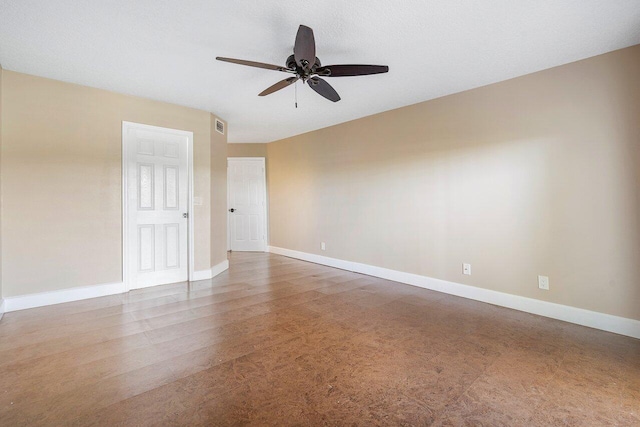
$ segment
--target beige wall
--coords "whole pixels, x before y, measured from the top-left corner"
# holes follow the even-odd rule
[[[229,143],[228,146],[228,157],[267,157],[267,144],[261,143]]]
[[[0,64],[0,306],[1,306],[3,301],[2,278],[2,194],[1,189],[2,187],[1,182],[2,168],[1,170],[2,148],[2,92],[3,70],[2,66]],[[2,316],[2,306],[0,308],[0,319]]]
[[[271,245],[398,270],[640,320],[640,78],[640,45],[560,67],[369,117],[268,144]],[[538,274],[550,276],[551,291],[538,290]],[[462,276],[462,262],[472,263],[472,276]],[[320,241],[326,241],[327,251],[320,251]]]
[[[226,240],[211,244],[212,228],[225,235],[227,222],[212,214],[211,195],[226,189],[219,179],[219,163],[225,161],[227,153],[220,153],[221,138],[226,143],[226,135],[212,141],[212,115],[206,112],[4,70],[2,84],[2,139],[3,143],[1,165],[3,203],[2,208],[2,278],[5,297],[60,289],[121,281],[121,132],[122,120],[190,131],[194,132],[194,196],[203,198],[203,205],[194,207],[195,237],[195,270],[205,270],[211,267],[211,260],[219,258],[219,245],[225,246]]]
[[[227,134],[222,135],[215,130],[215,123],[214,116],[212,116],[210,133],[211,139],[211,180],[212,184],[211,191],[211,220],[213,224],[224,224],[224,227],[211,227],[211,257],[210,262],[211,266],[215,266],[227,259],[227,156]],[[226,122],[224,128],[227,129]]]

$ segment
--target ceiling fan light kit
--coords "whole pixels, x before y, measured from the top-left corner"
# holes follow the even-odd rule
[[[313,30],[309,27],[300,25],[296,36],[293,55],[289,56],[285,62],[286,66],[281,66],[251,61],[222,57],[216,57],[217,60],[243,65],[289,73],[295,75],[278,82],[261,92],[258,96],[265,96],[289,86],[301,80],[317,93],[330,101],[336,102],[340,100],[340,96],[330,84],[320,77],[337,77],[358,76],[385,73],[389,70],[388,66],[378,65],[367,65],[349,64],[322,66],[320,61],[316,56],[316,48]]]

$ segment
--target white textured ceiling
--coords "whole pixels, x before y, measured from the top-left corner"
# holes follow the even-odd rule
[[[0,63],[7,69],[211,111],[228,121],[229,142],[267,142],[555,66],[640,43],[640,0],[334,0],[315,1],[143,0],[0,0]],[[294,86],[263,98],[256,95],[288,74],[214,61],[218,55],[284,65],[284,60],[291,52],[299,23],[314,28],[318,56],[325,65],[340,63],[365,63],[390,65],[389,74],[328,79],[343,99],[334,105],[308,88],[298,84],[298,109],[294,108]]]

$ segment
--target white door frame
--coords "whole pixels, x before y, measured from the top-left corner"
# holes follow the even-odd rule
[[[269,222],[268,218],[269,210],[269,205],[266,175],[266,157],[228,157],[227,160],[227,250],[230,251],[231,249],[230,243],[231,239],[231,233],[229,209],[230,197],[229,198],[231,183],[229,179],[229,160],[250,161],[260,161],[262,164],[264,188],[263,189],[263,200],[265,201],[264,208],[264,221],[263,228],[265,232],[265,253],[269,245],[269,230],[268,226]]]
[[[127,246],[128,240],[128,217],[127,213],[128,207],[128,187],[127,183],[128,157],[125,141],[127,130],[134,128],[153,131],[160,131],[177,135],[187,137],[188,141],[188,179],[187,181],[188,189],[187,193],[188,197],[187,206],[188,210],[187,237],[188,280],[192,282],[194,275],[194,220],[193,197],[193,132],[173,129],[131,122],[123,121],[122,124],[122,278],[125,290],[130,291],[130,272],[127,264],[129,251]]]

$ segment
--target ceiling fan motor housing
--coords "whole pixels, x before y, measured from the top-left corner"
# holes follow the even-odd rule
[[[303,70],[302,69],[298,70],[300,67],[299,68],[296,62],[293,54],[287,58],[286,63],[286,67],[290,69],[298,71],[298,74],[302,74]],[[313,65],[312,70],[314,70],[322,65],[321,64],[320,60],[316,56],[314,66]]]

